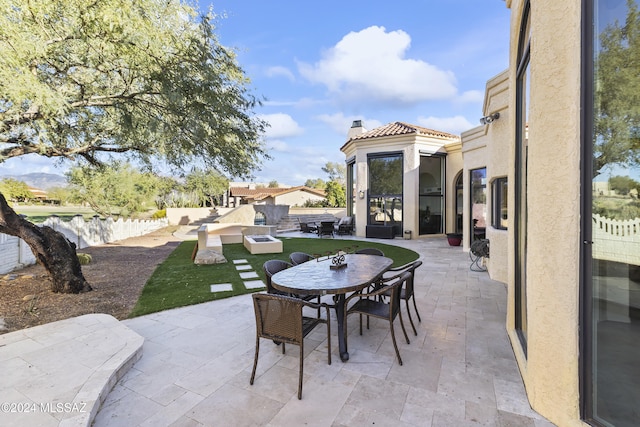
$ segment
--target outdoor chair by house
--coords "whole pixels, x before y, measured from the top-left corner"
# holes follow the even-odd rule
[[[346,216],[342,218],[341,218],[337,225],[335,226],[335,230],[338,235],[344,235],[348,234],[351,235],[354,230],[353,227],[353,217],[351,216]]]
[[[355,292],[346,299],[346,307],[353,300],[357,300],[354,304],[346,310],[344,315],[345,331],[349,329],[346,326],[348,315],[356,313],[360,315],[360,335],[362,335],[362,315],[363,315],[389,320],[390,331],[398,362],[401,366],[403,363],[398,348],[395,335],[394,324],[394,320],[399,314],[401,327],[408,345],[410,342],[404,326],[403,320],[400,314],[400,290],[403,285],[410,278],[410,273],[406,272],[398,275],[381,280],[382,287],[374,291],[367,293]],[[377,297],[384,294],[388,292],[390,297],[388,304]]]
[[[302,252],[294,252],[289,255],[291,262],[294,266],[311,260],[315,258],[309,254]]]
[[[267,292],[270,294],[290,296],[307,301],[316,300],[317,304],[320,304],[321,300],[320,295],[291,295],[274,288],[272,282],[272,276],[278,272],[293,266],[293,265],[285,261],[274,259],[266,261],[263,265],[263,269],[265,274]],[[318,307],[318,318],[320,315],[320,310]]]
[[[327,235],[333,237],[334,237],[334,222],[332,221],[322,221],[318,230],[318,236],[321,237]]]
[[[406,309],[414,334],[417,336],[417,331],[413,322],[409,307],[409,300],[413,300],[413,305],[419,322],[421,322],[421,318],[417,308],[414,292],[414,283],[415,271],[423,262],[418,260],[407,264],[387,270],[387,272],[395,272],[395,274],[406,273],[404,272],[410,273],[410,277],[406,280],[405,284],[400,291],[400,299],[405,301]],[[386,297],[390,296],[390,291],[382,293]]]
[[[314,223],[312,223],[300,222],[300,228],[301,232],[306,233],[317,233],[318,229],[317,225]]]
[[[255,378],[259,352],[260,338],[272,340],[282,345],[282,353],[285,354],[285,344],[294,344],[299,346],[299,368],[298,399],[301,399],[302,393],[304,350],[304,339],[319,323],[325,323],[327,328],[328,364],[331,364],[331,347],[330,318],[329,307],[325,304],[317,304],[304,301],[296,298],[279,295],[260,293],[252,294],[256,321],[256,342],[254,362],[250,382],[252,386]],[[302,309],[306,306],[326,310],[326,318],[312,318],[303,316]]]

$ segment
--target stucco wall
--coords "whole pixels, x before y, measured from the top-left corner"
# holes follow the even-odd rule
[[[526,358],[514,329],[514,270],[510,264],[508,290],[509,303],[507,327],[523,377],[532,407],[558,426],[584,425],[579,418],[579,343],[580,199],[580,101],[581,1],[536,0],[531,2],[531,85],[529,117],[527,263],[527,353]],[[511,30],[510,74],[511,87],[515,88],[517,46],[523,5],[523,0],[514,0],[509,3],[512,9]],[[513,219],[514,191],[510,191],[509,217]],[[515,89],[510,94],[511,110],[515,116]],[[513,238],[513,227],[509,227],[509,237]]]
[[[320,196],[304,191],[295,191],[275,197],[275,203],[278,205],[301,206],[300,207],[304,206],[305,202],[310,201],[321,201],[325,199],[324,197]]]

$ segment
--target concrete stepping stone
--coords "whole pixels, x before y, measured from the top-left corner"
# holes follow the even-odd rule
[[[251,281],[246,281],[245,280],[244,285],[246,289],[258,289],[265,288],[265,283],[261,280],[253,280]]]
[[[210,285],[211,292],[217,292],[232,291],[233,289],[232,284],[228,283],[224,283],[222,284],[214,284]]]
[[[258,278],[259,277],[257,273],[255,271],[251,271],[249,272],[241,272],[240,275],[241,278],[244,279]]]

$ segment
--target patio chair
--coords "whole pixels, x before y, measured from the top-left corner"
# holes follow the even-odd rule
[[[312,223],[300,222],[300,228],[301,232],[306,233],[317,233],[318,229],[317,225],[314,223]]]
[[[403,364],[397,345],[395,336],[394,323],[395,318],[400,314],[400,290],[402,286],[410,277],[410,273],[404,272],[402,274],[383,279],[382,282],[383,286],[377,290],[367,293],[356,292],[347,298],[345,303],[347,307],[351,300],[357,300],[354,304],[344,312],[344,323],[346,324],[348,315],[356,313],[360,314],[360,335],[362,335],[362,315],[389,320],[391,335],[397,358],[399,365]],[[400,315],[400,322],[407,344],[411,343],[410,342],[404,326],[402,316]],[[382,301],[377,297],[388,292],[390,299],[388,303]],[[345,326],[345,341],[348,328]]]
[[[267,293],[272,294],[290,296],[307,301],[316,300],[317,305],[321,303],[321,295],[293,295],[279,290],[273,287],[272,280],[272,276],[278,272],[293,266],[294,265],[282,260],[274,259],[266,261],[263,265],[263,269],[265,273]],[[318,307],[318,318],[320,315],[320,310]]]
[[[311,260],[315,258],[311,255],[303,252],[294,252],[289,255],[291,262],[294,266]]]
[[[319,323],[325,323],[327,327],[328,364],[331,365],[331,343],[329,306],[325,304],[315,304],[291,297],[262,293],[255,293],[253,297],[256,325],[256,342],[254,362],[250,382],[253,386],[258,361],[260,338],[269,339],[282,344],[282,353],[285,354],[285,344],[294,344],[299,346],[299,368],[298,399],[301,399],[302,393],[304,349],[304,339]],[[306,306],[326,310],[326,319],[320,318],[312,318],[303,316],[302,309]]]
[[[334,235],[334,224],[336,224],[332,221],[322,221],[318,230],[318,236],[321,237],[327,235],[331,236],[333,239]]]
[[[389,269],[387,272],[396,272],[396,274],[407,272],[410,273],[410,277],[406,280],[405,284],[400,291],[400,299],[405,300],[406,310],[414,333],[417,337],[417,331],[413,322],[409,307],[409,299],[413,300],[413,305],[419,322],[421,322],[421,318],[417,308],[414,292],[414,285],[415,271],[423,262],[418,260],[413,262],[405,264],[405,265]],[[388,297],[390,293],[389,291],[382,293],[383,296]]]
[[[292,264],[288,263],[288,262],[276,259],[266,261],[263,265],[263,269],[265,274],[266,280],[266,284],[267,292],[271,294],[284,295],[289,295],[286,293],[278,290],[273,287],[271,278],[274,274],[287,268],[292,267]]]
[[[346,217],[341,218],[337,225],[335,227],[335,232],[339,235],[344,235],[348,234],[351,235],[353,231],[353,217],[349,216],[344,216]]]

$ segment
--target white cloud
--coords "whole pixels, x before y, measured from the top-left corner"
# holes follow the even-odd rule
[[[274,114],[269,114],[259,115],[259,118],[269,123],[271,125],[266,130],[265,136],[269,139],[274,139],[292,137],[302,134],[304,131],[290,115],[282,113],[276,113]]]
[[[430,116],[428,117],[419,117],[417,124],[431,129],[459,135],[459,134],[476,126],[468,121],[464,116],[444,117],[442,118]]]
[[[484,100],[484,92],[477,90],[470,90],[466,91],[456,98],[455,102],[463,104],[472,103],[482,103]]]
[[[289,147],[287,143],[281,140],[275,139],[277,140],[273,140],[269,139],[268,145],[269,149],[278,152],[287,152],[289,151]]]
[[[291,81],[294,81],[295,79],[294,75],[288,68],[280,66],[272,66],[267,69],[265,73],[268,77],[284,77]]]
[[[370,99],[387,102],[409,104],[427,100],[453,98],[456,94],[456,80],[453,72],[442,70],[422,60],[405,58],[406,51],[409,49],[411,40],[409,35],[402,30],[387,32],[384,27],[373,26],[358,32],[352,32],[343,37],[335,46],[324,52],[322,59],[314,64],[298,63],[299,71],[303,76],[312,82],[324,84],[331,92],[345,98],[355,100]]]

